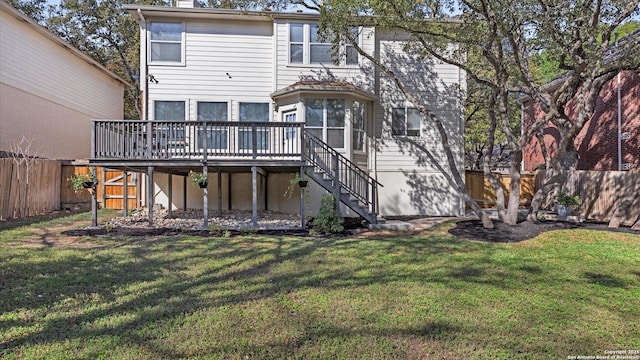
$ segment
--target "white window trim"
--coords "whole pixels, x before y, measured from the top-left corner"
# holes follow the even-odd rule
[[[342,129],[343,133],[343,139],[344,147],[334,147],[334,149],[339,150],[347,150],[349,142],[352,140],[348,139],[348,135],[352,134],[348,134],[347,119],[348,114],[347,109],[347,99],[340,97],[314,97],[305,99],[312,100],[323,100],[323,116],[322,120],[323,122],[322,127],[308,127],[311,129],[322,129],[322,136],[321,140],[328,144],[328,130],[333,129]],[[328,127],[328,100],[342,100],[343,102],[345,114],[344,125],[341,127]],[[305,106],[304,116],[305,128],[309,126],[306,125],[306,104]]]
[[[346,64],[346,52],[347,44],[341,44],[338,52],[339,60],[337,64],[332,61],[328,63],[311,63],[311,56],[310,27],[311,23],[303,23],[303,63],[291,63],[291,24],[302,24],[298,22],[287,23],[287,67],[312,68],[322,67],[329,68],[357,68],[361,66],[362,56],[358,54],[358,64]],[[359,31],[358,38],[358,44],[362,45],[362,28],[358,27]],[[325,44],[323,43],[312,43],[315,44]]]
[[[194,116],[195,121],[199,121],[198,118],[198,114],[199,104],[202,103],[226,103],[227,105],[227,119],[221,121],[230,121],[231,117],[231,111],[232,109],[230,100],[218,100],[220,101],[214,100],[197,100],[196,98],[195,103],[195,118]]]
[[[391,136],[395,138],[404,137],[414,138],[418,139],[419,138],[423,138],[424,132],[424,128],[423,121],[420,121],[420,127],[418,136],[411,135],[407,135],[408,115],[408,109],[418,109],[411,105],[406,105],[404,106],[397,106],[391,108],[390,117],[391,117],[390,122],[390,128],[389,128]],[[393,134],[393,109],[404,109],[404,118],[405,134],[399,135]]]
[[[353,104],[356,102],[363,106],[363,126],[362,130],[356,129],[354,120],[355,112],[351,111],[351,120],[352,124],[351,128],[352,136],[352,148],[354,153],[363,154],[367,154],[367,136],[366,136],[368,108],[366,102],[362,102],[356,99],[351,102],[353,109]],[[355,149],[355,143],[353,140],[353,135],[357,132],[362,132],[363,136],[363,149]]]
[[[186,66],[186,39],[185,22],[175,21],[150,21],[148,26],[147,33],[147,57],[149,65],[170,66]],[[181,35],[181,62],[163,61],[152,61],[151,54],[152,43],[151,34],[151,23],[180,23],[182,28]]]
[[[153,121],[166,121],[164,120],[156,120],[155,107],[155,103],[158,102],[184,102],[185,106],[185,110],[184,119],[180,120],[172,120],[175,121],[187,121],[189,117],[189,111],[190,103],[189,99],[171,98],[158,98],[154,99],[150,100],[151,105],[149,110],[150,110]]]

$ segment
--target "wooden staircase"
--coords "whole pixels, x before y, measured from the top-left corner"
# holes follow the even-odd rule
[[[306,174],[326,190],[335,195],[337,199],[361,216],[371,224],[376,224],[382,219],[378,219],[377,194],[377,187],[382,185],[355,164],[320,139],[305,130],[303,142],[303,158],[307,167]]]

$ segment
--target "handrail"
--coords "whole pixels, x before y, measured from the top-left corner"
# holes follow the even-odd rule
[[[167,159],[248,158],[277,158],[301,161],[302,134],[303,122],[242,122],[220,121],[189,121],[92,120],[92,149],[91,158],[97,159],[140,160]]]
[[[354,163],[317,137],[305,129],[304,138],[304,146],[303,155],[305,159],[315,170],[319,170],[332,181],[334,188],[338,188],[338,193],[344,189],[348,194],[366,207],[372,213],[377,214],[377,186],[384,186],[360,168]]]

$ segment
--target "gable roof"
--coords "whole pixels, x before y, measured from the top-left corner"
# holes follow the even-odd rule
[[[0,10],[27,24],[32,29],[54,43],[60,46],[74,55],[100,71],[109,77],[121,83],[126,87],[131,87],[132,85],[128,82],[112,72],[102,65],[83,52],[79,50],[57,36],[53,34],[33,20],[20,12],[12,6],[3,0],[0,0]]]

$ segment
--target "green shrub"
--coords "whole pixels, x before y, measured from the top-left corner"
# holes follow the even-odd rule
[[[312,233],[319,234],[340,233],[344,231],[344,219],[337,209],[336,202],[336,197],[332,194],[327,194],[322,197],[320,209],[317,216],[314,218],[311,231]]]

